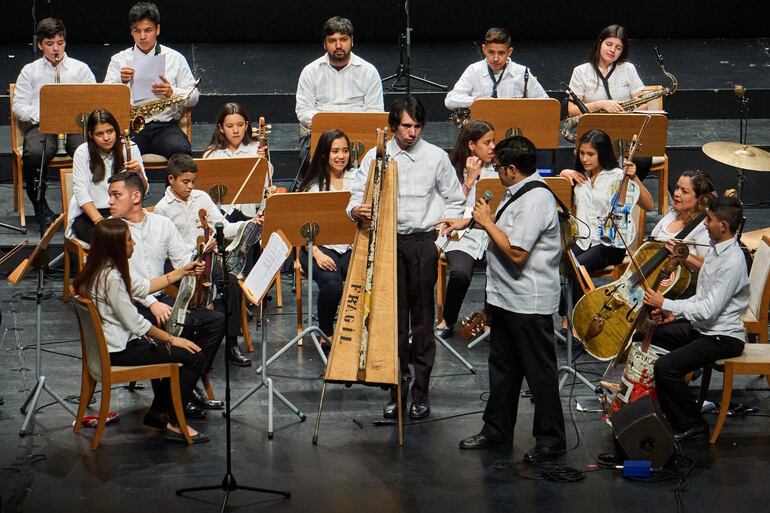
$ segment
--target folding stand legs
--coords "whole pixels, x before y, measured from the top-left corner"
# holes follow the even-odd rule
[[[572,343],[573,339],[572,332],[573,328],[572,319],[572,292],[571,283],[569,277],[565,274],[562,279],[562,292],[564,296],[568,321],[566,341],[567,361],[566,365],[559,368],[558,372],[560,376],[559,383],[559,392],[563,389],[569,375],[573,376],[595,394],[599,393],[598,387],[592,383],[586,378],[573,366],[572,351]]]
[[[461,355],[444,339],[434,333],[434,339],[442,346],[463,365],[474,375],[476,371],[472,364],[469,362]]]

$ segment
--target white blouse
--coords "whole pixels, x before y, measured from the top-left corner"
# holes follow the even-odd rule
[[[699,223],[684,239],[694,241],[700,244],[704,244],[707,246],[699,246],[687,245],[690,253],[703,258],[708,254],[710,241],[707,229],[703,223]],[[675,220],[677,215],[676,211],[672,210],[658,222],[651,232],[651,237],[666,240],[676,237],[677,233],[668,231],[668,226]]]
[[[629,62],[624,62],[617,65],[608,80],[609,87],[612,99],[618,102],[626,102],[643,90],[644,85],[640,78],[634,65]],[[604,86],[591,63],[585,63],[574,68],[569,85],[570,89],[587,103],[608,99]]]
[[[148,295],[150,284],[149,280],[135,277],[131,281],[131,295],[127,290],[121,274],[116,268],[109,264],[101,270],[95,281],[95,288],[92,292],[93,300],[99,313],[106,343],[110,353],[123,351],[126,347],[128,341],[144,336],[152,326],[150,322],[138,313],[131,297],[142,297]]]

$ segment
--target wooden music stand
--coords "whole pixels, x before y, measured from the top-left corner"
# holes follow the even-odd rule
[[[638,113],[613,114],[609,113],[592,113],[581,116],[576,129],[576,142],[589,130],[596,129],[604,131],[609,135],[613,142],[619,139],[631,142],[634,135],[638,134],[643,123],[645,115],[650,115],[650,120],[641,137],[636,156],[660,156],[665,154],[667,137],[668,117],[662,114],[648,114],[642,111]]]
[[[107,110],[113,114],[122,129],[129,128],[130,108],[130,90],[128,86],[123,84],[45,84],[40,91],[40,119],[39,130],[41,134],[57,134],[61,133],[70,134],[81,133],[85,135],[86,121],[91,112],[99,108]]]
[[[247,158],[229,158],[195,159],[198,169],[196,184],[196,188],[205,191],[211,196],[215,203],[229,206],[244,183],[256,163],[256,169],[236,200],[238,204],[260,204],[263,198],[265,181],[269,166],[267,159],[256,157]]]
[[[323,132],[329,129],[338,129],[344,132],[350,140],[351,162],[360,161],[366,152],[377,144],[377,129],[388,126],[388,112],[319,112],[313,116],[310,143],[310,158],[312,158],[318,140]]]
[[[270,365],[309,334],[325,366],[327,361],[319,341],[319,337],[326,341],[332,343],[318,326],[314,326],[312,320],[313,306],[312,289],[313,285],[312,274],[312,245],[352,243],[357,226],[347,217],[346,210],[350,197],[350,191],[327,191],[325,192],[309,192],[273,195],[267,199],[262,241],[269,240],[272,233],[281,230],[287,243],[295,247],[308,246],[308,302],[307,327],[285,345],[265,362],[265,367]],[[232,408],[233,410],[261,387],[263,383],[259,383],[235,402]],[[261,373],[264,367],[258,367],[257,373]]]
[[[506,191],[506,187],[502,184],[498,178],[490,177],[478,181],[476,187],[476,201],[482,198],[484,192],[489,191],[493,193],[493,198],[489,201],[490,209],[494,215]],[[572,210],[572,187],[568,179],[561,177],[544,177],[545,182],[558,198],[568,207]]]
[[[470,120],[484,120],[490,123],[495,129],[497,142],[516,133],[508,133],[519,129],[523,135],[533,143],[538,150],[551,150],[553,163],[556,163],[556,152],[559,142],[559,133],[561,105],[558,100],[550,98],[546,99],[526,99],[522,98],[506,99],[499,99],[486,98],[474,100],[470,108]]]

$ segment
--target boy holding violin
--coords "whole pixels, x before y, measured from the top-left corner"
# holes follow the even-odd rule
[[[198,169],[195,160],[187,154],[175,154],[170,157],[167,169],[169,186],[155,208],[155,213],[170,219],[177,228],[186,247],[195,252],[199,235],[203,237],[205,230],[198,215],[202,209],[206,212],[206,222],[211,234],[216,223],[222,222],[224,226],[223,232],[226,239],[234,239],[245,223],[253,222],[261,225],[263,216],[259,213],[248,221],[229,222],[206,192],[195,188]],[[240,316],[236,315],[242,300],[242,292],[235,276],[231,274],[228,277],[228,301],[232,313],[227,324],[227,343],[228,353],[231,363],[238,366],[251,366],[251,361],[243,356],[237,341],[238,336],[241,335]],[[213,276],[221,279],[223,269],[214,267]],[[207,242],[207,249],[211,248],[211,237]]]

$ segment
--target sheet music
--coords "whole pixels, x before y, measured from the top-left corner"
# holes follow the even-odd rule
[[[165,68],[166,54],[158,54],[148,58],[144,58],[134,59],[134,74],[131,87],[132,93],[132,100],[135,105],[147,99],[154,99],[156,95],[152,91],[152,84],[161,83],[160,75],[165,75]]]
[[[258,260],[249,274],[244,281],[244,284],[250,291],[255,298],[261,299],[267,291],[275,275],[280,269],[287,257],[290,253],[291,249],[285,242],[277,232],[273,232],[270,237],[269,241]]]

